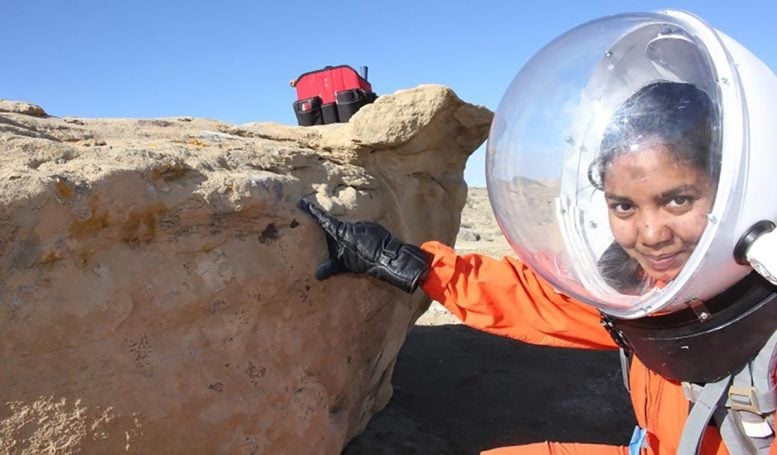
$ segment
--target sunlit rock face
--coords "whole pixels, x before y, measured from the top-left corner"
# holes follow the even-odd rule
[[[361,109],[348,123],[304,128],[264,123],[236,125],[196,118],[122,119],[57,118],[29,103],[0,101],[0,417],[0,452],[24,453],[59,452],[222,453],[337,453],[391,397],[391,371],[408,329],[429,303],[420,290],[411,296],[368,277],[339,276],[320,283],[312,277],[317,264],[328,256],[322,230],[295,207],[301,197],[310,197],[339,217],[379,221],[409,243],[433,239],[454,242],[467,192],[463,177],[464,162],[486,137],[492,112],[463,102],[444,86],[422,86],[383,97]]]

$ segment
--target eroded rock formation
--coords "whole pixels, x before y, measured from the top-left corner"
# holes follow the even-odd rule
[[[443,86],[424,86],[382,97],[358,112],[349,123],[304,128],[262,123],[237,125],[195,118],[131,119],[55,118],[30,103],[0,102],[0,452],[33,453],[54,449],[64,452],[338,453],[347,441],[363,429],[371,415],[384,406],[391,395],[390,379],[396,356],[410,326],[429,303],[420,291],[410,296],[374,280],[350,276],[315,282],[312,271],[327,254],[322,232],[294,206],[301,196],[311,197],[335,215],[381,222],[407,241],[454,240],[466,194],[463,171],[466,159],[484,139],[492,116],[487,109],[464,103]]]

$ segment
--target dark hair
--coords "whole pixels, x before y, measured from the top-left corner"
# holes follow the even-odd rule
[[[603,184],[607,169],[615,157],[629,150],[629,145],[652,141],[666,145],[675,158],[705,172],[716,183],[719,173],[720,156],[717,145],[717,139],[713,126],[717,124],[717,109],[708,95],[693,84],[663,81],[658,81],[643,87],[623,103],[615,112],[605,131],[601,142],[599,155],[589,168],[588,175],[589,180],[594,187],[603,190]]]
[[[718,182],[720,159],[717,134],[713,126],[717,124],[717,108],[707,94],[692,84],[663,81],[658,81],[643,87],[623,103],[615,112],[603,135],[598,158],[589,166],[588,177],[592,185],[602,191],[608,167],[617,156],[630,151],[630,146],[648,141],[664,144],[676,159],[706,173],[713,182]],[[608,284],[622,293],[631,294],[641,294],[653,285],[636,260],[630,257],[617,242],[613,242],[598,260],[599,271]]]

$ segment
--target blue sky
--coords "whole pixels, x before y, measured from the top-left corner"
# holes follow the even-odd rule
[[[452,87],[463,100],[495,109],[505,89],[524,63],[553,38],[586,21],[615,13],[673,8],[691,11],[741,43],[777,71],[776,35],[777,1],[677,1],[673,3],[642,0],[594,1],[398,0],[379,2],[342,0],[335,2],[313,1],[189,1],[137,0],[124,2],[100,0],[0,0],[0,98],[34,102],[56,116],[107,117],[154,117],[184,115],[216,119],[232,123],[263,121],[297,124],[291,106],[296,94],[287,83],[301,73],[332,64],[368,65],[370,82],[379,95],[429,82]],[[471,186],[485,186],[484,155],[482,148],[469,160],[465,176]]]

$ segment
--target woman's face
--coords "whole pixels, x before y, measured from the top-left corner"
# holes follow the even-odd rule
[[[669,148],[663,145],[650,144],[618,156],[607,167],[603,181],[610,225],[616,241],[631,257],[637,261],[648,276],[659,281],[670,281],[676,277],[692,253],[707,224],[707,215],[712,207],[715,191],[715,184],[704,171],[676,158]]]

